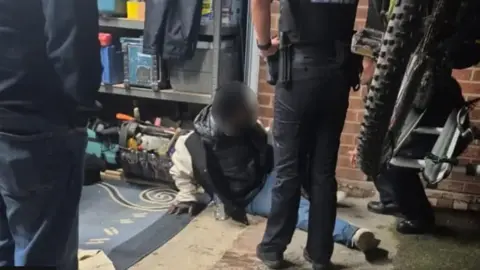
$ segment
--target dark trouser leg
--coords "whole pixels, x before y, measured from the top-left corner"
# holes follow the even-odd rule
[[[7,218],[5,204],[2,197],[0,195],[0,267],[13,266],[14,264],[14,251],[15,247],[13,238],[10,231]]]
[[[272,207],[263,239],[257,250],[262,254],[275,254],[279,258],[290,242],[297,222],[297,217],[300,198],[300,188],[303,183],[307,182],[313,195],[310,215],[308,246],[307,250],[315,263],[322,264],[329,263],[333,248],[333,239],[332,235],[335,222],[336,210],[336,190],[335,171],[340,133],[342,129],[348,103],[348,97],[349,89],[344,74],[337,68],[330,66],[326,59],[312,55],[306,55],[299,51],[295,51],[292,74],[293,80],[288,89],[282,86],[277,86],[275,97],[275,105],[273,130],[275,169],[277,173],[277,182],[272,191]],[[311,158],[311,166],[305,166],[309,161],[305,160],[307,156]],[[305,167],[311,168],[308,172]]]
[[[392,185],[391,180],[390,180],[382,175],[379,175],[373,182],[379,194],[379,198],[381,203],[384,205],[393,204],[391,203],[396,203],[395,195],[393,189]]]
[[[433,210],[429,202],[417,170],[407,168],[403,168],[392,166],[385,172],[385,177],[391,181],[396,197],[400,212],[404,215],[407,220],[422,221],[432,222],[434,218]]]
[[[326,87],[317,101],[321,108],[310,121],[310,123],[317,122],[314,132],[316,136],[313,143],[310,164],[310,205],[308,235],[306,249],[314,265],[317,264],[325,265],[329,263],[333,250],[333,242],[332,233],[334,229],[336,214],[336,200],[337,182],[335,177],[340,137],[344,124],[348,104],[349,88],[340,74],[336,74],[328,84],[322,87]]]
[[[308,89],[304,89],[298,88],[298,82],[292,82],[292,89],[286,89],[283,87],[277,86],[275,97],[273,130],[274,148],[274,156],[275,170],[277,174],[276,182],[272,190],[272,206],[263,240],[258,247],[259,252],[265,254],[274,259],[280,259],[287,246],[290,242],[296,227],[299,203],[300,199],[300,189],[302,182],[299,159],[301,155],[306,155],[302,143],[305,126],[303,118],[308,104]]]
[[[0,133],[0,171],[2,175],[0,179],[0,194],[5,204],[9,228],[15,243],[14,266],[54,266],[60,270],[73,270],[78,269],[77,255],[78,243],[78,208],[83,181],[83,166],[86,143],[86,130],[65,130],[56,132],[47,132],[31,135],[19,135],[7,133]]]

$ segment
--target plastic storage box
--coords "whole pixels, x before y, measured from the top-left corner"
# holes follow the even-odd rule
[[[144,54],[142,51],[143,47],[142,42],[144,38],[121,38],[124,63],[124,85],[127,90],[131,86],[146,87],[156,91],[163,89],[169,88],[169,85],[167,77],[166,67],[157,55]]]
[[[99,12],[102,15],[121,17],[125,17],[127,13],[126,10],[126,1],[128,0],[97,0],[97,4]]]
[[[102,76],[102,84],[108,85],[119,84],[123,82],[123,54],[121,50],[116,46],[112,44],[112,38],[110,34],[100,33],[99,38],[101,46],[100,52],[101,58],[101,62],[103,67]]]
[[[145,1],[134,0],[130,0],[126,2],[127,8],[127,17],[128,19],[145,21]]]
[[[195,53],[194,58],[188,61],[180,62],[169,62],[168,68],[172,87],[175,91],[184,92],[189,92],[205,94],[211,94],[213,85],[213,43],[209,42],[199,41],[197,44],[197,49]],[[221,84],[240,79],[240,70],[239,55],[235,48],[233,40],[226,40],[221,42],[219,82]]]

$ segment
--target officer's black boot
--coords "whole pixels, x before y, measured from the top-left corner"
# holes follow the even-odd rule
[[[283,257],[283,254],[270,253],[266,253],[262,252],[260,248],[257,245],[256,254],[257,258],[266,266],[271,269],[281,269],[285,267],[286,263]]]
[[[333,269],[333,265],[331,263],[323,265],[315,264],[309,255],[306,249],[304,249],[303,254],[304,259],[308,262],[312,264],[312,269],[315,270],[331,270]]]
[[[380,201],[370,201],[367,205],[368,210],[373,213],[385,215],[393,215],[398,214],[399,210],[398,204],[394,203],[384,203]]]
[[[397,228],[396,228],[399,233],[406,234],[423,234],[430,233],[434,230],[435,226],[435,225],[434,221],[429,219],[427,220],[410,220],[406,219],[401,221],[397,224]]]

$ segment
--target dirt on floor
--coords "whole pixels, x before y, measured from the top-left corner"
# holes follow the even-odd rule
[[[439,227],[434,235],[412,236],[401,236],[395,233],[399,243],[394,261],[394,269],[399,270],[480,270],[480,213],[472,212],[465,212],[450,210],[438,210],[436,216]]]

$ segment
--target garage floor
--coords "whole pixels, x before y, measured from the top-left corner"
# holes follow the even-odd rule
[[[255,258],[255,247],[262,236],[265,224],[263,219],[256,218],[249,227],[244,227],[233,224],[229,221],[220,222],[214,220],[211,210],[209,208],[167,244],[143,260],[132,269],[139,270],[164,269],[201,270],[267,269],[260,265]],[[334,254],[333,261],[345,267],[341,269],[376,270],[383,270],[394,269],[391,260],[396,252],[397,241],[391,232],[391,225],[395,222],[392,217],[374,215],[366,211],[364,199],[347,199],[347,206],[338,209],[339,216],[359,226],[368,228],[376,232],[381,240],[381,249],[374,254],[369,254],[369,259],[374,258],[374,262],[369,263],[363,253],[336,245]],[[312,269],[303,260],[302,256],[303,248],[305,244],[306,236],[305,232],[297,231],[286,255],[293,264],[291,269]]]
[[[435,236],[399,236],[394,229],[395,219],[391,217],[371,214],[366,209],[366,199],[358,199],[348,198],[346,202],[347,206],[338,208],[338,215],[343,218],[359,226],[371,229],[381,240],[380,249],[370,254],[365,254],[336,244],[332,262],[339,264],[339,269],[374,270],[473,270],[480,269],[480,218],[479,213],[444,211],[438,211],[437,218],[440,228]],[[212,209],[207,209],[174,238],[155,252],[145,258],[131,269],[138,270],[170,270],[174,269],[189,270],[266,270],[255,258],[255,247],[261,238],[265,224],[264,219],[252,217],[250,226],[246,227],[235,224],[230,221],[219,222],[213,218]],[[302,258],[302,253],[306,238],[306,234],[298,230],[286,254],[286,258],[293,263],[291,270],[296,269],[312,269]],[[102,267],[91,267],[87,269],[103,269]]]

